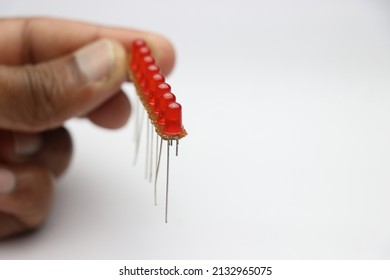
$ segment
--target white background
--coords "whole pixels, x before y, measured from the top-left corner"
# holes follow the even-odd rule
[[[184,124],[190,135],[180,143],[180,157],[172,159],[169,224],[164,224],[163,184],[159,184],[159,206],[153,207],[152,186],[143,180],[143,152],[137,167],[132,166],[134,151],[134,119],[124,129],[114,132],[97,128],[85,121],[79,120],[70,121],[67,126],[74,133],[75,155],[70,169],[58,184],[53,211],[44,228],[34,234],[0,243],[0,259],[47,259],[56,258],[75,259],[275,259],[390,259],[390,43],[390,4],[383,0],[326,0],[181,1],[91,1],[70,0],[62,1],[0,1],[0,16],[43,15],[78,19],[106,24],[149,29],[166,35],[175,45],[178,59],[175,70],[168,80],[183,106]]]

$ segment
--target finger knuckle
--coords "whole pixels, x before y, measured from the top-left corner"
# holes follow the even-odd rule
[[[61,82],[52,70],[49,64],[41,64],[39,65],[29,65],[24,68],[24,79],[27,84],[26,89],[27,87],[27,98],[25,98],[27,103],[25,107],[25,122],[31,126],[31,128],[44,129],[54,126],[54,117],[61,111],[61,107],[63,95],[63,88]]]

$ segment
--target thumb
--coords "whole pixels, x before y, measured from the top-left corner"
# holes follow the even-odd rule
[[[126,53],[123,47],[115,41],[105,39],[101,39],[83,47],[72,54],[50,61],[34,65],[27,65],[18,67],[0,66],[0,127],[6,129],[29,131],[40,131],[60,126],[65,120],[74,116],[81,116],[88,113],[118,92],[120,86],[126,79],[127,64]]]

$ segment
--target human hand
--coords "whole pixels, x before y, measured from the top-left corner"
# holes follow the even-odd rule
[[[62,125],[67,119],[74,117],[86,117],[99,126],[110,128],[119,128],[125,124],[130,114],[130,103],[120,87],[127,77],[127,62],[126,53],[135,38],[144,38],[154,49],[154,55],[165,74],[171,71],[174,61],[174,53],[171,44],[165,39],[155,34],[120,28],[112,28],[70,21],[50,19],[0,19],[0,239],[39,227],[44,221],[50,209],[54,180],[64,172],[69,163],[72,149],[70,134]]]

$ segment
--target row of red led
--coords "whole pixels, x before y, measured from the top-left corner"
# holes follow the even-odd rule
[[[182,108],[180,104],[176,102],[176,97],[171,91],[171,86],[165,82],[165,77],[161,74],[160,69],[156,64],[149,48],[143,40],[138,39],[134,41],[132,45],[130,66],[132,73],[132,77],[136,86],[141,99],[152,121],[155,125],[159,134],[164,138],[169,138],[173,136],[177,137],[177,139],[186,135],[182,125]]]

